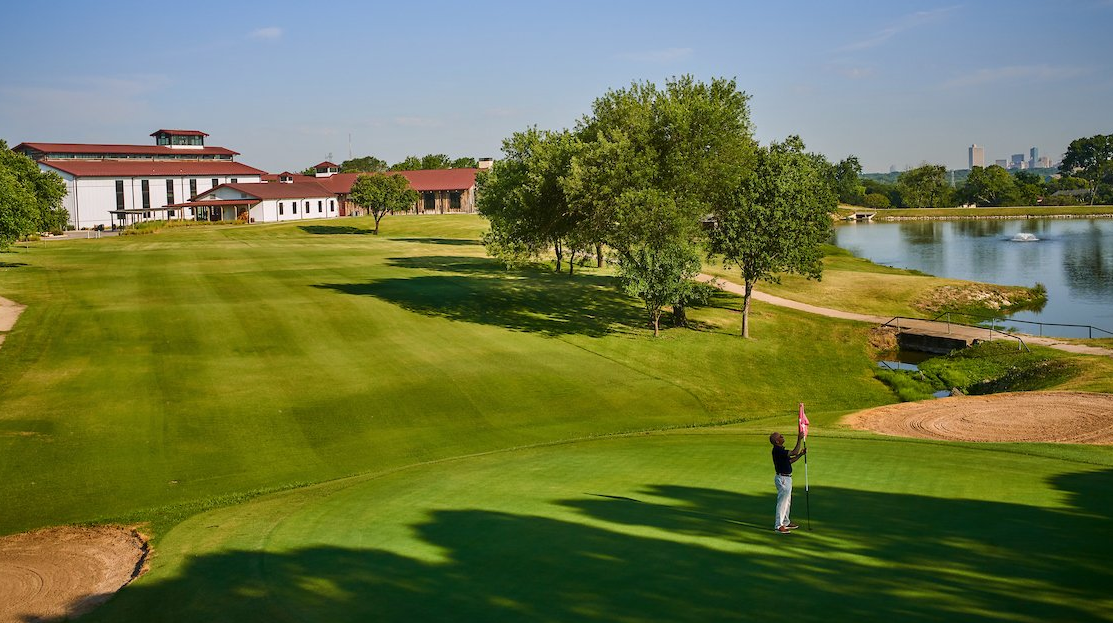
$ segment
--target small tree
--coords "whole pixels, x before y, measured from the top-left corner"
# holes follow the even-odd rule
[[[946,166],[924,164],[919,167],[902,173],[897,180],[897,187],[900,193],[902,204],[906,207],[939,208],[950,205],[952,190],[947,180],[946,173]]]
[[[719,207],[716,213],[716,224],[710,236],[711,254],[721,255],[725,266],[739,266],[744,285],[742,335],[748,339],[750,302],[754,284],[760,280],[779,283],[781,273],[794,273],[817,279],[822,275],[822,245],[830,237],[832,221],[829,213],[838,205],[830,181],[813,156],[804,152],[804,144],[798,136],[790,136],[783,142],[759,149],[754,174],[738,189],[731,201]]]
[[[353,185],[349,196],[351,200],[371,213],[375,220],[374,234],[378,235],[380,220],[389,212],[409,209],[421,196],[409,186],[409,182],[404,176],[396,174],[389,175],[383,174],[360,175]]]

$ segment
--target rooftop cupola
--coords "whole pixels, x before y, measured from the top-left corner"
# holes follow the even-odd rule
[[[315,165],[315,177],[321,178],[322,177],[330,177],[340,172],[340,168],[337,164],[327,161]]]
[[[208,134],[195,130],[176,130],[160,129],[149,135],[156,138],[156,145],[163,146],[168,146],[176,148],[200,148],[204,147],[204,139]]]

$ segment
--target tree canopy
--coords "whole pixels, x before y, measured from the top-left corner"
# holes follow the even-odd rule
[[[403,176],[398,174],[367,174],[359,176],[353,184],[348,197],[358,205],[365,208],[373,215],[375,222],[374,234],[378,234],[381,219],[389,212],[407,210],[419,199],[420,195],[410,187],[409,181]]]
[[[388,165],[386,161],[373,156],[364,156],[362,157],[349,159],[341,163],[340,169],[342,173],[380,173],[388,170]]]
[[[1062,161],[1060,169],[1064,175],[1080,177],[1088,182],[1091,191],[1090,196],[1091,206],[1102,185],[1113,185],[1113,135],[1096,135],[1091,137],[1074,139],[1069,145]]]
[[[460,168],[476,168],[477,160],[471,157],[463,157],[452,159],[444,154],[429,154],[421,157],[415,156],[408,156],[403,160],[389,167],[389,171],[426,170]]]
[[[17,239],[42,231],[57,231],[64,228],[68,220],[68,213],[61,205],[67,191],[64,181],[55,173],[41,171],[36,163],[24,155],[9,150],[6,141],[0,139],[0,249],[6,248]]]
[[[941,208],[950,206],[952,190],[947,179],[947,171],[945,166],[925,164],[901,174],[897,181],[897,188],[900,194],[902,206],[911,207]]]
[[[822,244],[830,238],[832,223],[830,214],[837,206],[836,194],[821,158],[806,153],[803,141],[797,136],[790,136],[784,141],[758,150],[753,172],[715,212],[715,222],[710,235],[710,252],[721,257],[727,267],[738,266],[744,285],[742,333],[745,338],[750,336],[749,314],[752,291],[755,283],[762,280],[778,283],[782,273],[794,273],[817,279],[822,275]]]

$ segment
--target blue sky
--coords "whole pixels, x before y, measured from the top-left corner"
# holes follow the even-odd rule
[[[809,147],[835,160],[857,154],[867,172],[931,162],[964,169],[969,144],[984,145],[988,161],[1037,148],[1056,159],[1073,138],[1113,132],[1113,0],[918,2],[668,2],[638,1],[349,3],[157,2],[8,2],[0,11],[0,137],[9,141],[147,143],[158,128],[200,129],[211,134],[207,143],[238,150],[242,162],[272,171],[305,168],[330,156],[338,163],[352,155],[375,155],[394,163],[407,155],[499,156],[502,138],[533,124],[551,130],[573,126],[598,96],[636,81],[663,83],[668,76],[733,77],[751,97],[751,116],[760,142],[800,133]]]

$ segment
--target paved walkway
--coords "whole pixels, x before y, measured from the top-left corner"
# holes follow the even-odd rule
[[[977,339],[988,339],[995,335],[1003,339],[1008,339],[1013,336],[1020,336],[1027,344],[1035,344],[1069,352],[1102,356],[1113,357],[1113,350],[1097,347],[1059,341],[1057,338],[1034,336],[1021,333],[1007,334],[985,328],[977,328],[934,321],[900,318],[899,322],[900,328],[950,334],[959,337],[969,337]],[[893,317],[861,314],[820,307],[767,294],[754,289],[751,296],[754,300],[824,316],[857,321],[880,325],[892,321]],[[706,274],[698,274],[696,280],[714,285],[725,291],[744,296],[744,286]]]

